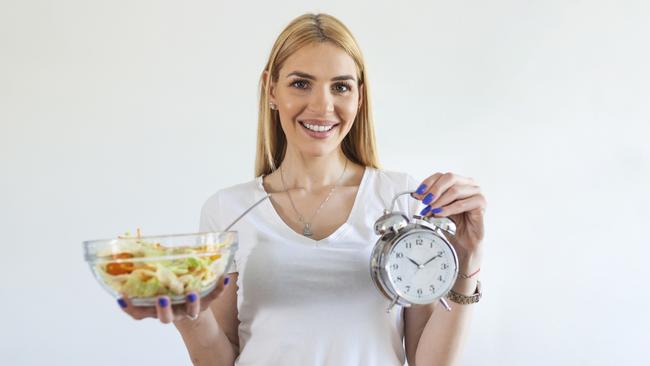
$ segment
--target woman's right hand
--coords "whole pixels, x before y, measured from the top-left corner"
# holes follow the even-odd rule
[[[175,322],[181,320],[195,320],[199,314],[208,308],[211,302],[215,300],[222,292],[225,286],[228,284],[229,278],[222,275],[218,280],[217,285],[214,290],[202,298],[195,292],[186,293],[186,304],[171,305],[169,296],[159,296],[155,306],[134,306],[126,295],[118,299],[118,303],[124,312],[128,314],[133,318],[137,320],[148,318],[157,318],[163,323]]]

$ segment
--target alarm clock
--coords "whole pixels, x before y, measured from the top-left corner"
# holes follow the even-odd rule
[[[448,218],[439,218],[415,215],[411,218],[400,212],[392,210],[398,197],[405,194],[413,195],[413,191],[399,192],[394,198],[389,209],[385,209],[382,216],[377,219],[374,225],[374,232],[380,236],[373,248],[370,260],[370,270],[372,281],[381,294],[391,301],[387,313],[397,304],[408,307],[414,304],[429,304],[439,301],[447,311],[452,310],[444,297],[452,288],[458,276],[459,268],[457,253],[445,235],[455,235],[456,224]]]

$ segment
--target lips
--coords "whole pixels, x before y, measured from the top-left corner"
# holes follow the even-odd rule
[[[337,123],[339,122],[326,120],[312,119],[304,119],[302,120],[297,120],[301,123],[307,123],[313,125],[320,125],[327,126],[339,124]]]
[[[315,125],[304,122],[305,123],[302,123],[303,126],[312,131],[319,132],[323,132],[331,130],[331,129],[335,127],[332,125]]]
[[[309,136],[315,138],[321,139],[329,137],[337,128],[339,124],[334,122],[326,121],[304,120],[300,120],[299,123],[302,127],[302,130]],[[309,127],[306,126],[309,125]]]

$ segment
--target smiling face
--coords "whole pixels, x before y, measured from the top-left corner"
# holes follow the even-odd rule
[[[277,105],[282,128],[287,138],[288,148],[309,156],[323,156],[335,151],[350,130],[361,105],[363,86],[358,87],[356,63],[346,52],[332,43],[324,42],[303,47],[288,58],[280,70],[277,82],[272,82],[270,101]]]

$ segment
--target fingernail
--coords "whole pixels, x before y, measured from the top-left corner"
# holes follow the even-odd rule
[[[422,202],[425,204],[429,204],[433,199],[434,197],[432,193],[428,193],[424,198]]]
[[[425,184],[421,184],[416,191],[417,194],[423,194],[425,191],[427,187]]]
[[[426,206],[425,208],[421,210],[420,215],[420,216],[424,216],[425,215],[431,210],[431,206]]]
[[[190,303],[192,303],[196,301],[197,299],[197,295],[195,293],[191,293],[187,295],[187,298]]]
[[[127,302],[123,299],[121,298],[120,297],[117,301],[120,307],[125,308],[128,306]]]
[[[226,277],[224,281],[224,285],[228,285],[229,281],[229,277]]]
[[[162,297],[160,298],[159,298],[158,302],[161,307],[166,307],[168,305],[168,301],[167,298]]]
[[[431,210],[432,215],[433,214],[437,214],[441,212],[442,210],[442,208],[435,208]]]

